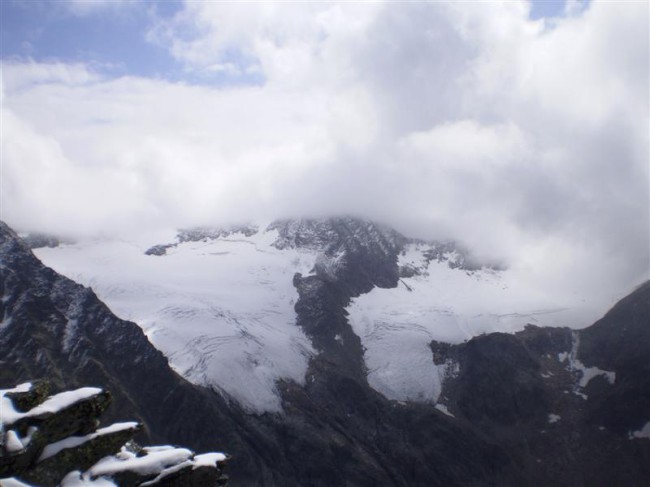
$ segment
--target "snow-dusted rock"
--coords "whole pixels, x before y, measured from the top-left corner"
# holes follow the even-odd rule
[[[118,423],[96,429],[98,418],[110,402],[110,395],[98,388],[82,388],[53,395],[42,400],[43,381],[37,389],[29,382],[7,390],[0,390],[0,478],[0,485],[20,484],[44,486],[113,485],[122,486],[167,485],[208,486],[225,485],[227,478],[222,473],[227,456],[221,453],[195,454],[191,450],[169,446],[141,448],[131,440],[141,430],[142,424],[135,422]],[[23,406],[29,401],[32,407],[22,410],[11,398],[20,396]]]

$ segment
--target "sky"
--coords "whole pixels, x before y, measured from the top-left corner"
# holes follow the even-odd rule
[[[152,232],[157,228],[271,219],[279,217],[351,214],[384,222],[413,237],[458,239],[481,257],[530,270],[544,287],[558,286],[567,292],[623,293],[650,276],[649,75],[649,7],[647,1],[565,1],[367,2],[251,2],[110,0],[30,1],[0,1],[1,115],[0,218],[21,230],[60,233],[112,233]]]

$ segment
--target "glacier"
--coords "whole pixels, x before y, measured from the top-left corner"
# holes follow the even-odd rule
[[[156,246],[158,254],[145,255],[149,242],[103,239],[88,240],[35,249],[36,256],[57,271],[91,288],[119,317],[138,323],[154,346],[163,352],[175,370],[194,384],[210,387],[254,413],[283,411],[277,380],[289,380],[304,385],[310,358],[317,352],[296,321],[295,303],[299,297],[292,279],[297,272],[306,275],[345,265],[345,255],[325,251],[332,234],[311,235],[308,243],[286,242],[273,225],[223,231],[180,234],[175,244]],[[401,401],[437,402],[445,376],[453,372],[454,364],[435,365],[432,359],[431,340],[456,344],[478,335],[495,331],[510,332],[521,330],[527,324],[581,328],[596,319],[602,310],[571,296],[563,299],[536,289],[520,271],[468,265],[452,246],[405,239],[396,262],[401,275],[396,288],[377,287],[352,299],[346,310],[351,328],[361,339],[370,386],[388,398]],[[68,333],[75,333],[72,322]]]
[[[92,288],[117,316],[137,323],[155,347],[164,353],[175,370],[193,383],[214,388],[227,397],[233,399],[250,412],[281,411],[281,403],[276,387],[276,380],[288,379],[303,385],[310,355],[314,353],[311,343],[295,324],[296,316],[294,308],[298,295],[291,280],[296,272],[307,274],[313,267],[317,256],[314,252],[287,248],[280,250],[271,245],[277,237],[276,231],[247,235],[235,233],[223,238],[183,242],[168,250],[165,256],[144,255],[145,245],[127,241],[93,240],[34,250],[37,256],[56,271]]]
[[[377,288],[354,299],[347,309],[351,326],[363,342],[369,385],[389,399],[436,402],[451,364],[435,365],[432,359],[431,340],[455,344],[484,333],[520,331],[527,324],[581,328],[595,320],[601,311],[570,299],[558,300],[557,296],[548,296],[528,285],[525,276],[513,270],[484,267],[468,269],[459,264],[461,256],[452,250],[436,259],[430,259],[432,245],[421,241],[405,244],[399,256],[398,265],[409,272],[403,273],[396,288]]]

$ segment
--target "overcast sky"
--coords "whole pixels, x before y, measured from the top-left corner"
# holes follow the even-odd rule
[[[2,2],[2,139],[1,218],[19,229],[57,232],[98,231],[118,232],[300,215],[353,214],[383,221],[412,236],[459,239],[480,255],[534,271],[546,286],[565,283],[599,292],[625,291],[649,277],[649,9],[647,1],[582,1],[390,2],[147,2],[136,0],[6,1]]]

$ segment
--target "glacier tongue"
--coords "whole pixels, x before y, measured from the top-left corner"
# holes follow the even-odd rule
[[[458,255],[451,252],[439,258],[431,259],[431,245],[423,243],[408,243],[398,258],[402,276],[396,288],[377,288],[352,300],[347,309],[351,326],[360,338],[365,349],[364,357],[368,371],[368,381],[373,388],[390,399],[436,402],[440,393],[446,366],[434,365],[429,345],[432,340],[450,343],[459,343],[482,333],[519,331],[528,323],[544,326],[566,326],[577,328],[585,326],[598,316],[587,315],[573,303],[558,303],[537,292],[512,270],[494,270],[489,268],[469,269],[457,266]]]
[[[294,305],[298,296],[292,281],[296,271],[307,275],[315,265],[316,253],[297,249],[277,249],[271,245],[277,237],[276,231],[251,234],[235,233],[224,238],[184,242],[168,250],[165,256],[148,256],[140,246],[128,242],[93,241],[36,250],[37,256],[57,271],[93,288],[96,293],[120,317],[134,321],[141,326],[153,344],[167,356],[175,370],[194,383],[215,388],[235,400],[251,412],[281,411],[281,404],[275,385],[278,378],[304,383],[309,358],[313,351],[310,342],[296,324]]]

